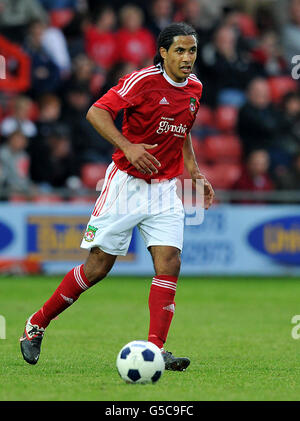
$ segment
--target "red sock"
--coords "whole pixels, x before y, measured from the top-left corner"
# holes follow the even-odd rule
[[[176,291],[176,287],[178,278],[173,276],[165,275],[158,275],[153,278],[149,296],[150,324],[148,337],[148,341],[152,342],[161,349],[166,341],[171,322],[175,311],[175,304],[174,299]]]
[[[77,300],[82,292],[88,289],[92,285],[85,276],[83,269],[83,264],[74,268],[69,272],[65,276],[61,283],[50,298],[45,303],[41,309],[32,316],[31,321],[32,324],[36,324],[40,327],[46,328],[52,319],[62,312]]]

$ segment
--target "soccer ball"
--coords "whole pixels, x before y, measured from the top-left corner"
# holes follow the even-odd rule
[[[116,365],[120,376],[126,383],[139,383],[143,384],[148,383],[156,383],[164,372],[165,364],[160,349],[154,344],[150,342],[141,340],[135,340],[125,345],[120,351],[117,357]]]

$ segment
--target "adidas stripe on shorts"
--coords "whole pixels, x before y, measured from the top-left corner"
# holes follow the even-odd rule
[[[81,248],[88,249],[98,247],[106,253],[114,255],[126,255],[130,244],[133,228],[137,226],[145,242],[146,247],[158,245],[172,246],[182,250],[183,243],[184,213],[183,205],[176,192],[176,178],[150,184],[143,180],[130,175],[118,169],[113,161],[107,169],[103,186],[101,193],[95,204],[92,214],[88,223],[84,237],[81,244]]]

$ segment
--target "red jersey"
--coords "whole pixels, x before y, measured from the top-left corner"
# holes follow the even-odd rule
[[[130,142],[135,143],[158,144],[156,148],[148,151],[162,164],[158,169],[158,174],[149,175],[140,173],[127,159],[122,150],[117,149],[113,156],[113,160],[119,169],[138,178],[142,178],[148,181],[152,178],[161,179],[170,179],[183,173],[183,146],[185,138],[191,129],[197,113],[202,92],[202,84],[193,73],[182,83],[176,83],[158,66],[153,66],[134,72],[120,79],[119,83],[93,104],[95,106],[107,110],[114,120],[119,110],[124,109],[124,115],[122,133]]]
[[[85,48],[87,55],[99,65],[104,68],[108,69],[114,65],[118,59],[118,52],[116,36],[113,32],[99,32],[96,27],[91,26],[86,30],[85,37]]]
[[[142,28],[134,32],[131,32],[124,28],[119,30],[116,34],[117,40],[117,44],[123,47],[119,49],[120,58],[119,56],[120,61],[133,63],[137,66],[141,67],[146,60],[151,60],[154,55],[155,55],[156,49],[155,39],[151,32],[145,28]]]

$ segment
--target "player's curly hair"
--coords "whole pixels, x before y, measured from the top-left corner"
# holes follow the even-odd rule
[[[161,64],[163,67],[163,59],[161,56],[159,49],[162,47],[168,50],[173,42],[175,36],[182,36],[190,35],[195,36],[197,41],[198,41],[197,33],[195,29],[190,25],[184,22],[180,22],[176,23],[173,23],[169,25],[161,31],[158,37],[157,42],[157,52],[155,56],[153,61],[154,65]]]

